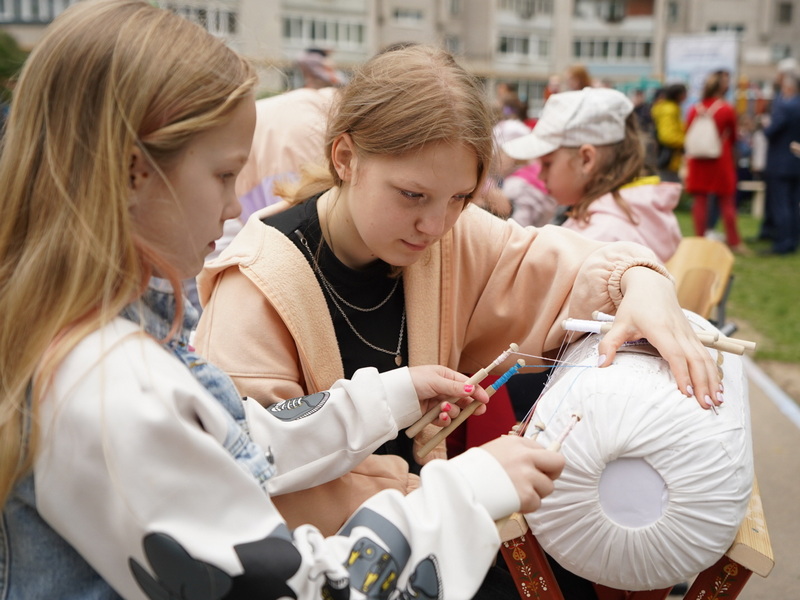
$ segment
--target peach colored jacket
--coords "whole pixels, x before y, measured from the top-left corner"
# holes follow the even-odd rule
[[[523,354],[539,355],[557,350],[564,335],[560,323],[565,317],[590,318],[593,309],[613,313],[620,299],[619,284],[625,269],[638,263],[663,271],[651,249],[625,241],[606,245],[560,227],[524,228],[514,222],[502,220],[475,206],[467,207],[452,230],[428,250],[428,254],[403,271],[409,339],[409,365],[440,364],[470,374],[492,362],[512,342],[518,343]],[[267,207],[252,216],[230,246],[199,275],[198,288],[205,307],[194,341],[201,353],[230,374],[243,394],[266,404],[323,390],[344,375],[334,330],[323,292],[305,257],[285,235],[259,220],[287,208],[285,202]],[[313,522],[326,534],[334,533],[361,502],[379,490],[390,486],[405,493],[417,485],[403,458],[374,455],[346,477],[313,489],[274,498],[291,527]],[[417,442],[432,435],[430,425]]]

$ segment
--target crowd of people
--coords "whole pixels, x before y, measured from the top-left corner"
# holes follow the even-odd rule
[[[798,172],[798,146],[791,147],[800,135],[800,97],[797,92],[800,70],[796,61],[788,59],[779,62],[772,101],[758,107],[761,113],[737,112],[730,94],[731,83],[729,71],[719,70],[707,74],[697,103],[687,105],[688,91],[686,83],[675,82],[647,93],[641,89],[634,90],[630,95],[645,150],[645,171],[658,176],[661,182],[679,183],[683,200],[691,206],[694,235],[722,238],[735,253],[745,255],[754,254],[739,233],[737,215],[747,209],[752,196],[752,186],[738,186],[741,181],[763,184],[765,191],[765,212],[758,239],[771,241],[771,249],[760,253],[781,255],[795,252],[800,238],[800,218],[797,213],[800,197],[796,176]],[[505,214],[527,225],[540,226],[545,223],[562,223],[565,215],[563,207],[552,212],[553,199],[549,189],[541,184],[539,161],[534,160],[501,172],[499,181],[509,202]],[[715,157],[699,157],[688,155],[684,147],[686,133],[698,112],[711,111],[721,142],[721,152]],[[603,89],[607,83],[593,79],[582,65],[572,65],[563,77],[553,76],[548,83],[545,99],[558,92],[573,91],[585,87]],[[498,146],[508,141],[508,117],[504,114],[497,126]],[[721,219],[725,235],[718,234],[715,228]],[[537,119],[528,119],[525,123],[531,128]],[[510,94],[506,92],[502,97],[508,103]]]
[[[552,355],[564,341],[563,318],[588,318],[597,311],[616,315],[599,348],[598,368],[610,366],[620,345],[646,337],[667,361],[680,392],[707,411],[725,402],[718,368],[685,317],[664,264],[681,238],[673,212],[681,186],[649,174],[635,104],[618,90],[586,85],[588,73],[576,67],[564,80],[569,88],[551,94],[534,129],[506,98],[499,116],[482,83],[442,48],[408,43],[387,49],[356,68],[345,83],[324,51],[305,54],[306,88],[266,101],[255,100],[257,77],[251,63],[195,24],[144,0],[84,0],[57,17],[28,59],[18,80],[0,155],[0,376],[1,501],[3,509],[2,593],[9,598],[66,597],[180,598],[188,588],[205,597],[376,597],[517,598],[516,584],[498,561],[497,521],[517,511],[535,512],[562,472],[564,457],[524,437],[504,435],[454,456],[443,443],[423,459],[416,450],[472,402],[489,403],[488,391],[467,379],[513,342],[527,355]],[[796,79],[786,77],[765,135],[773,145],[799,108]],[[710,189],[690,173],[685,184],[698,202],[716,192],[727,225],[732,188]],[[566,598],[592,598],[592,585],[567,572],[557,573]],[[793,190],[795,176],[772,165],[767,157],[767,183]],[[403,431],[431,410],[435,420],[412,438]],[[771,236],[783,236],[783,211],[773,206]],[[482,208],[504,196],[510,209],[502,217]],[[196,278],[201,312],[183,290]],[[515,177],[530,199],[505,195]],[[498,143],[500,121],[521,121]],[[709,92],[708,102],[724,94],[722,83]],[[217,243],[233,222],[230,244]],[[243,197],[250,217],[241,220]]]

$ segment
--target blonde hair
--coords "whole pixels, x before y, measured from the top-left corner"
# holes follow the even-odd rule
[[[625,137],[621,142],[597,147],[598,151],[598,160],[581,200],[569,209],[568,214],[573,218],[585,221],[589,220],[588,208],[594,200],[607,193],[611,193],[617,203],[626,214],[632,223],[638,224],[630,208],[618,192],[621,187],[642,175],[645,162],[645,152],[636,115],[632,112],[625,120]]]
[[[313,167],[306,169],[299,185],[276,186],[276,193],[295,203],[342,183],[330,160],[333,141],[344,133],[349,133],[359,156],[402,155],[419,149],[431,142],[465,143],[473,149],[478,159],[478,191],[491,165],[493,156],[492,113],[484,88],[480,81],[459,66],[451,55],[444,50],[425,45],[415,44],[397,47],[377,55],[356,70],[348,84],[340,91],[328,122],[325,151],[328,163],[323,168]]]
[[[29,57],[16,88],[0,162],[0,208],[0,362],[0,499],[4,503],[14,485],[31,467],[37,444],[36,407],[60,361],[81,339],[115,317],[124,306],[140,296],[154,268],[179,283],[168,263],[142,241],[129,215],[131,150],[137,145],[161,173],[198,133],[225,123],[242,98],[250,94],[256,81],[252,67],[223,43],[187,20],[140,0],[86,0],[73,5],[57,18]]]
[[[702,94],[702,100],[704,100],[720,96],[726,91],[724,87],[724,80],[730,77],[729,71],[724,70],[718,70],[713,72],[705,79]]]

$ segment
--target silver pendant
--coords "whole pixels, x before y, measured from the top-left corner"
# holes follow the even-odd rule
[[[400,367],[402,364],[402,358],[400,354],[397,354],[395,357],[395,362],[398,367]]]

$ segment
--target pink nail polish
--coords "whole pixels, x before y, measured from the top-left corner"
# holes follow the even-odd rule
[[[725,402],[723,394],[720,392],[719,391],[716,395],[717,401],[721,404]]]
[[[606,355],[604,354],[603,354],[599,356],[598,359],[597,363],[598,367],[605,363],[606,359]]]
[[[692,386],[688,384],[687,389],[687,393],[690,397],[694,396],[694,391]]]
[[[464,391],[469,394],[470,392],[471,394],[474,390],[474,385],[472,384],[465,384],[464,387]]]
[[[450,411],[452,407],[451,404],[447,403],[445,403],[442,408],[443,412],[448,412]]]
[[[705,395],[704,397],[704,401],[709,408],[713,408],[714,406],[713,402],[710,396],[709,395]]]

